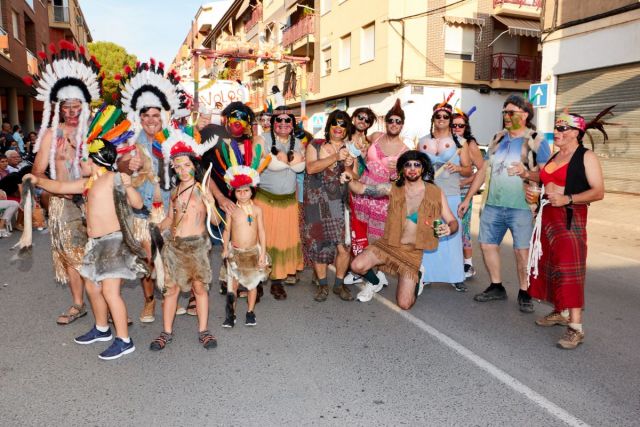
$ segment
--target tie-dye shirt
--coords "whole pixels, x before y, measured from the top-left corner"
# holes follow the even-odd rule
[[[525,199],[524,187],[522,179],[518,175],[510,176],[508,174],[507,169],[512,163],[521,161],[522,145],[525,141],[524,137],[519,137],[511,139],[508,133],[505,133],[504,137],[498,145],[496,152],[490,157],[491,173],[487,203],[489,205],[501,207],[520,209],[530,209]],[[536,155],[537,164],[543,164],[547,162],[551,154],[549,146],[545,141],[542,141]]]

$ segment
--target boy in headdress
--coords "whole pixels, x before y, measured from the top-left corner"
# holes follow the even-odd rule
[[[235,324],[235,303],[239,284],[248,290],[245,326],[256,326],[256,317],[254,311],[257,295],[257,287],[262,281],[267,280],[270,272],[268,257],[266,250],[265,230],[262,209],[254,204],[252,200],[255,194],[255,189],[259,182],[259,173],[256,169],[261,157],[255,156],[252,167],[247,165],[235,165],[228,168],[225,174],[225,181],[232,191],[238,207],[228,215],[227,222],[223,235],[224,248],[222,254],[226,264],[228,290],[227,291],[226,318],[222,327],[232,328]],[[247,164],[251,159],[246,156]],[[234,153],[230,152],[230,156],[234,157]]]
[[[150,349],[156,351],[161,350],[173,339],[173,325],[179,293],[193,290],[196,300],[196,308],[198,320],[199,342],[207,349],[216,347],[218,340],[208,331],[208,291],[212,276],[209,255],[211,243],[207,234],[207,222],[218,222],[218,217],[211,215],[214,202],[206,183],[197,182],[202,178],[197,160],[208,147],[204,144],[197,145],[193,139],[184,133],[177,131],[163,143],[163,152],[172,166],[178,181],[171,194],[168,216],[159,224],[160,230],[170,230],[170,236],[165,239],[162,255],[166,276],[166,284],[162,290],[164,295],[163,316],[163,332],[150,344]]]
[[[28,174],[23,179],[31,179],[33,184],[54,194],[83,194],[86,201],[86,214],[88,239],[82,264],[79,272],[85,279],[87,293],[92,306],[96,322],[94,327],[87,333],[74,339],[77,344],[89,344],[100,341],[110,341],[112,336],[107,317],[111,313],[116,332],[115,341],[98,356],[104,360],[116,359],[135,350],[135,346],[129,336],[127,321],[127,309],[120,293],[120,288],[123,280],[132,280],[147,274],[144,250],[134,238],[131,229],[131,207],[138,208],[142,207],[142,199],[132,186],[130,176],[116,172],[115,163],[117,155],[115,146],[105,139],[95,139],[88,147],[89,164],[91,171],[91,177],[65,182],[41,178]]]

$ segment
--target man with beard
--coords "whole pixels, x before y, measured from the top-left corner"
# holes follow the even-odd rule
[[[389,196],[388,216],[385,223],[384,236],[369,246],[351,262],[351,269],[374,285],[378,285],[379,280],[372,268],[377,266],[380,270],[399,275],[396,294],[397,304],[401,309],[408,310],[414,305],[416,298],[422,291],[421,272],[421,265],[423,250],[435,250],[438,246],[438,238],[444,237],[456,232],[458,228],[458,222],[448,207],[444,193],[433,182],[433,168],[427,156],[415,150],[410,150],[400,156],[396,166],[399,178],[393,184],[387,183],[370,186],[352,180],[348,172],[344,173],[343,180],[349,182],[350,191],[359,194],[365,194],[375,197]],[[445,221],[434,229],[433,223],[441,218]]]
[[[459,205],[458,212],[459,216],[463,216],[467,209],[471,200],[487,177],[488,182],[484,206],[481,212],[479,240],[483,254],[485,264],[491,280],[490,286],[483,292],[474,297],[474,301],[481,302],[507,299],[507,293],[502,284],[499,247],[507,230],[511,231],[520,288],[517,299],[520,311],[531,314],[535,309],[527,290],[527,273],[526,269],[530,239],[533,231],[532,212],[525,198],[524,180],[530,171],[537,171],[540,164],[545,164],[550,157],[550,148],[531,123],[534,115],[532,106],[521,97],[514,95],[508,97],[504,103],[502,113],[504,129],[495,135],[488,149],[489,160],[485,162],[485,168],[479,170],[464,201]]]
[[[262,156],[271,155],[271,161],[260,177],[260,182],[254,203],[262,208],[264,215],[267,251],[272,260],[271,283],[271,294],[278,300],[285,299],[287,295],[282,283],[294,284],[297,272],[303,270],[303,261],[299,222],[299,208],[296,194],[297,174],[305,169],[302,140],[295,135],[296,123],[295,116],[285,107],[275,108],[271,121],[271,132],[256,140],[256,144],[260,144]]]

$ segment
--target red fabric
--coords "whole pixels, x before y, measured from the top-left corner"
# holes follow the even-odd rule
[[[566,164],[558,168],[550,173],[546,171],[546,166],[541,169],[540,174],[540,178],[543,184],[547,185],[550,181],[559,186],[564,187],[566,186],[567,173],[568,169],[568,162]]]
[[[584,286],[586,270],[587,242],[586,226],[587,214],[587,205],[577,205],[573,207],[573,216],[571,230],[567,230],[566,207],[553,207],[548,205],[543,208],[541,241],[543,253],[539,263],[539,274],[537,278],[531,276],[529,292],[533,298],[544,300],[553,303],[556,311],[572,308],[584,308]]]
[[[368,226],[366,222],[360,220],[356,217],[354,208],[353,207],[353,201],[350,194],[350,215],[351,249],[353,255],[356,256],[364,250],[368,246],[367,231]]]

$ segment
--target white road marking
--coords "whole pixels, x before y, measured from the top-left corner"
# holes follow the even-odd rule
[[[636,264],[640,264],[640,260],[623,256],[610,253],[602,251],[598,251],[597,254],[600,255],[605,255],[609,257],[615,258],[626,262],[630,262]]]
[[[389,300],[375,293],[374,298],[388,308],[396,312],[417,327],[459,354],[495,378],[515,391],[523,395],[558,419],[571,426],[588,426],[588,424],[568,412],[547,399],[510,375],[465,347],[461,344],[416,317],[407,311],[401,309]]]

